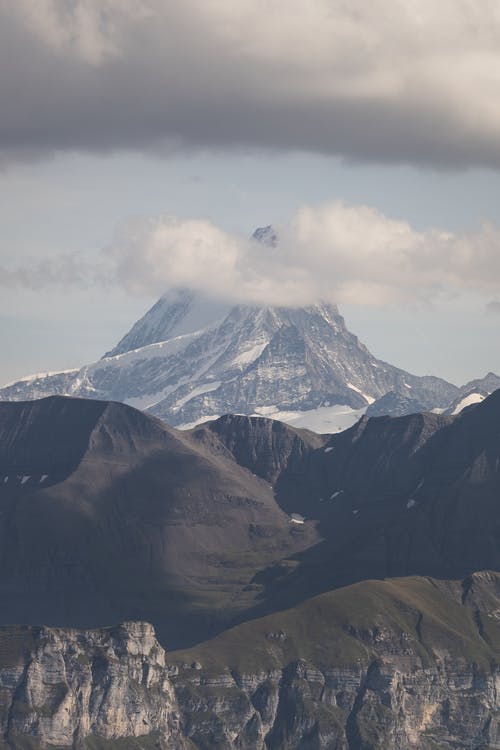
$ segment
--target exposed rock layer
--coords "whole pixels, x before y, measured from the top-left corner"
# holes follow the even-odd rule
[[[482,572],[463,582],[437,582],[421,579],[360,585],[312,600],[300,609],[244,625],[190,651],[166,654],[156,640],[151,625],[131,622],[109,630],[81,631],[46,628],[5,628],[0,631],[0,747],[15,749],[45,747],[221,749],[273,750],[410,750],[428,750],[460,748],[499,748],[500,740],[498,691],[500,687],[498,594],[499,576]],[[315,642],[304,643],[308,624]],[[373,608],[373,597],[379,601],[379,609]]]

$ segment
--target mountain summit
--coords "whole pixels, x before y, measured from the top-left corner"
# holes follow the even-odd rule
[[[152,344],[157,343],[201,329],[222,319],[226,316],[231,308],[229,304],[219,303],[189,290],[182,289],[171,291],[163,295],[147,313],[133,325],[131,329],[119,342],[114,348],[105,354],[103,358],[111,357]]]
[[[460,409],[465,396],[479,389],[481,397],[500,385],[500,378],[492,374],[461,389],[437,377],[413,375],[374,357],[347,327],[336,306],[325,302],[299,307],[232,305],[188,289],[175,289],[162,296],[153,306],[102,359],[75,371],[30,377],[0,389],[0,400],[22,400],[54,395],[66,395],[121,401],[153,413],[175,426],[188,426],[228,413],[268,416],[321,432],[333,432],[352,425],[367,408],[371,415],[390,414],[397,415],[435,409]],[[256,229],[251,239],[273,248],[279,239],[272,225]]]
[[[353,422],[366,407],[389,392],[411,399],[414,410],[446,406],[459,395],[459,389],[439,378],[414,376],[375,358],[347,328],[335,305],[324,303],[298,308],[237,305],[227,310],[189,292],[180,292],[161,298],[107,356],[97,362],[74,372],[22,381],[0,391],[0,397],[9,400],[36,398],[54,393],[122,401],[147,410],[177,426],[192,424],[230,412],[297,418],[302,415],[303,425],[328,431],[328,418],[336,421],[329,431],[336,430],[342,408]],[[199,327],[205,317],[205,327]]]

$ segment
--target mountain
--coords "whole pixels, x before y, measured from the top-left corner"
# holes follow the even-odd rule
[[[276,500],[285,511],[298,513],[314,524],[323,540],[299,555],[300,565],[270,568],[259,580],[266,586],[258,612],[265,614],[270,606],[288,606],[299,601],[306,591],[312,594],[368,578],[411,575],[428,575],[445,579],[465,577],[477,569],[500,570],[500,549],[498,497],[500,490],[500,454],[498,425],[500,416],[500,390],[480,403],[454,417],[425,413],[401,417],[363,418],[352,428],[328,438],[324,447],[287,460],[274,481]],[[260,441],[249,451],[245,443],[227,428],[221,436],[221,420],[201,429],[216,431],[226,446],[252,471],[271,481],[275,472],[263,472]],[[276,454],[276,449],[267,445],[262,455]]]
[[[79,747],[205,750],[209,748],[382,750],[492,748],[499,744],[500,574],[500,390],[453,416],[427,413],[398,417],[361,418],[355,426],[334,435],[319,435],[265,418],[227,415],[188,431],[177,431],[156,418],[119,403],[59,397],[0,405],[0,748]]]
[[[484,378],[476,379],[469,382],[462,387],[462,391],[466,393],[477,391],[481,391],[489,394],[500,387],[500,377],[490,371]]]
[[[447,415],[453,415],[458,413],[463,409],[481,401],[500,387],[500,377],[491,372],[483,378],[473,380],[458,388],[455,396],[445,409],[441,409],[437,405],[432,408],[433,411],[441,412]],[[390,391],[368,406],[365,413],[369,416],[382,416],[386,415],[401,416],[423,411],[429,408],[418,396],[412,393],[403,393],[396,391]]]
[[[229,312],[231,306],[206,299],[200,294],[196,294],[188,290],[176,290],[163,295],[156,303],[131,329],[114,348],[105,354],[104,358],[113,357],[120,354],[200,330],[225,318]]]
[[[0,402],[0,621],[91,627],[134,618],[153,622],[162,641],[172,647],[196,642],[237,622],[295,605],[307,597],[368,578],[425,575],[447,579],[464,578],[479,569],[500,570],[500,519],[497,500],[500,489],[498,428],[500,413],[499,390],[479,404],[455,417],[423,413],[399,418],[362,418],[354,427],[332,436],[320,436],[260,417],[226,416],[190,431],[176,431],[155,418],[121,404],[53,397],[36,402]]]
[[[242,610],[252,607],[261,588],[250,583],[260,570],[311,545],[318,538],[314,528],[297,529],[276,502],[271,485],[239,465],[216,437],[209,441],[175,430],[151,416],[121,404],[50,396],[38,402],[0,402],[0,621],[93,627],[128,619],[147,619],[155,624],[161,638],[170,644],[192,642],[202,633],[218,631]],[[294,440],[317,446],[324,441],[316,436],[293,432]]]
[[[376,358],[347,328],[335,305],[319,302],[311,306],[292,308],[266,306],[232,305],[188,289],[174,289],[163,295],[101,360],[71,371],[33,375],[0,388],[0,400],[28,400],[56,394],[120,401],[150,412],[176,426],[187,427],[229,412],[267,416],[320,432],[334,432],[350,426],[365,412],[371,416],[391,415],[398,416],[428,410],[458,410],[500,387],[500,377],[491,373],[460,388],[437,377],[415,376]],[[280,242],[276,230],[270,225],[255,230],[251,239],[271,250]]]
[[[54,394],[118,400],[149,411],[175,425],[190,425],[228,412],[269,415],[327,432],[353,423],[370,403],[391,391],[400,399],[409,399],[419,409],[446,408],[459,394],[459,389],[439,378],[414,376],[375,358],[347,328],[336,307],[327,303],[300,308],[233,306],[220,321],[212,322],[224,309],[195,298],[188,291],[176,295],[163,298],[144,316],[109,354],[99,361],[73,372],[29,378],[0,389],[0,398],[6,400],[26,400]],[[206,326],[197,328],[204,317]]]

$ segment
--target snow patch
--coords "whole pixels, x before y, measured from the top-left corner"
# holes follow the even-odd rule
[[[280,411],[273,407],[257,407],[254,412],[254,416],[265,416],[285,423],[297,428],[308,429],[320,434],[330,434],[339,432],[349,428],[357,422],[365,412],[366,408],[355,410],[346,405],[337,405],[328,407],[320,407],[316,409],[300,411]]]
[[[297,524],[304,524],[305,520],[305,517],[297,513],[292,513],[290,517],[291,522]]]
[[[255,345],[249,349],[242,352],[238,355],[232,360],[232,364],[239,367],[243,367],[255,361],[262,353],[265,348],[268,344],[268,340]]]
[[[456,415],[468,406],[478,403],[482,402],[485,398],[482,394],[474,392],[469,394],[463,398],[461,400],[455,407],[452,413],[453,416]]]
[[[407,509],[410,509],[416,505],[416,501],[412,498],[413,499],[409,499],[406,505]]]
[[[94,371],[103,368],[108,364],[112,363],[115,367],[127,366],[132,362],[142,359],[147,359],[160,356],[164,357],[179,353],[187,347],[189,343],[208,331],[210,329],[203,329],[193,332],[177,336],[167,340],[151,344],[116,355],[105,358],[88,367],[89,371]]]
[[[329,446],[324,449],[324,453],[328,453],[334,450],[334,448],[333,446]]]
[[[221,385],[221,381],[215,381],[215,382],[203,384],[196,388],[195,388],[183,397],[177,400],[176,405],[176,409],[180,408],[184,405],[189,401],[199,395],[201,395],[215,390]]]
[[[63,370],[55,371],[49,371],[32,374],[25,376],[9,382],[1,386],[1,388],[8,388],[18,384],[19,383],[24,383],[28,385],[38,380],[42,380],[47,378],[56,376],[61,375],[77,373],[79,371],[77,367],[72,369]]]
[[[193,429],[198,426],[208,422],[214,421],[220,418],[221,414],[216,414],[212,415],[208,415],[204,417],[202,421],[197,421],[189,423],[184,424],[180,426],[176,426],[176,429],[184,430],[188,430]]]
[[[366,394],[361,390],[360,389],[349,382],[345,384],[352,390],[353,390],[358,393],[367,401],[368,405],[371,405],[375,400],[374,398]]]

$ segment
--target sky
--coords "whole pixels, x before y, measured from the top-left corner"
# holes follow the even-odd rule
[[[94,360],[111,348],[164,290],[185,285],[221,299],[252,304],[308,304],[322,298],[337,303],[349,326],[377,356],[417,374],[435,374],[459,384],[492,370],[500,374],[500,350],[495,344],[500,316],[500,7],[496,1],[448,0],[349,0],[71,0],[0,0],[0,385],[31,373],[72,368]],[[249,238],[256,226],[273,225],[280,237],[277,248],[258,247]]]

